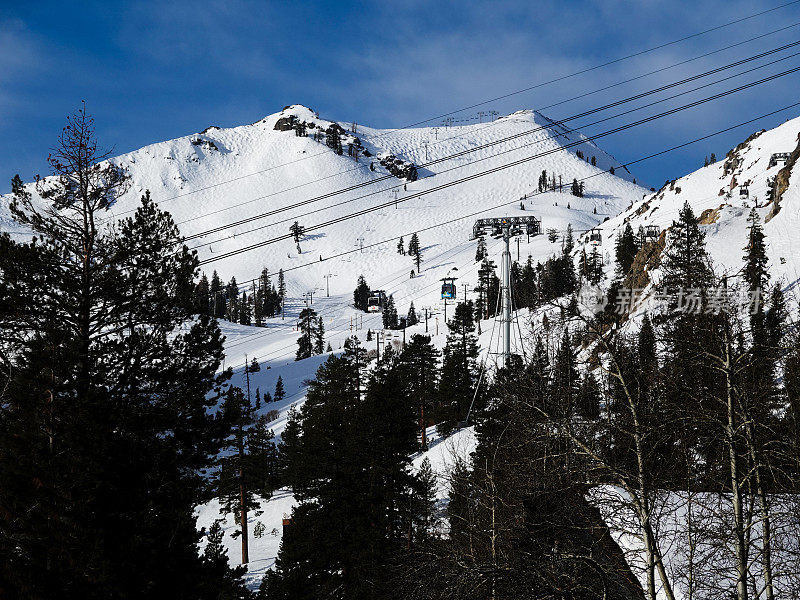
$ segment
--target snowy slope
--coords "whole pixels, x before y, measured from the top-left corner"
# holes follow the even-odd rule
[[[753,134],[717,162],[671,182],[654,194],[650,194],[636,202],[627,210],[602,225],[604,249],[612,252],[616,238],[623,230],[627,220],[636,232],[640,226],[657,225],[661,231],[669,228],[687,200],[696,215],[701,218],[706,236],[706,244],[717,274],[735,275],[742,267],[742,258],[748,238],[747,216],[755,205],[764,227],[772,282],[778,284],[793,296],[800,280],[799,264],[800,240],[800,166],[793,168],[777,209],[774,204],[767,204],[768,179],[775,178],[784,167],[784,160],[770,166],[772,154],[793,153],[800,143],[800,118],[794,118],[774,129]],[[607,276],[613,275],[613,265],[607,265]],[[659,276],[657,270],[650,274],[654,282]],[[747,194],[742,193],[743,184],[747,187]]]

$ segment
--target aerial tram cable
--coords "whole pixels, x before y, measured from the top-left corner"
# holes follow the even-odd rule
[[[733,75],[699,87],[684,91],[662,99],[600,119],[586,125],[588,127],[644,109],[684,95],[690,94],[701,89],[714,85],[731,78],[737,77],[745,73],[761,68],[800,54],[796,53],[789,57],[785,57],[771,63],[759,66],[744,72]],[[243,232],[234,233],[234,234],[195,246],[191,249],[196,249],[205,246],[209,246],[214,243],[234,238],[283,223],[290,222],[302,217],[317,213],[319,209],[315,210],[290,217],[281,221],[273,222],[263,226],[259,226]],[[520,150],[538,144],[541,138],[525,145],[501,151],[496,154],[479,158],[472,161],[467,164],[474,164],[485,160],[489,160],[510,152],[515,152]],[[326,210],[372,196],[379,192],[369,192],[369,193],[325,207],[321,210]],[[587,140],[580,140],[563,146],[549,150],[543,154],[553,153],[565,149],[580,145]],[[434,190],[429,190],[416,193],[399,200],[404,201],[419,197]],[[439,175],[462,168],[467,165],[459,165],[429,176],[428,177]],[[497,142],[491,142],[482,146],[476,146],[469,150],[470,152],[494,145]],[[237,226],[263,217],[259,215],[236,223]],[[532,131],[544,129],[541,127],[511,137],[519,137],[526,135]],[[220,226],[217,230],[222,230],[233,226],[233,224]],[[272,212],[279,212],[284,209],[278,209]],[[197,236],[188,236],[187,240]],[[384,204],[377,209],[385,208]],[[397,205],[397,199],[393,203]],[[199,236],[205,234],[196,234]],[[595,139],[591,137],[587,139]]]
[[[800,44],[799,40],[702,73],[631,96],[540,126],[473,147],[418,165],[419,168],[424,168],[472,153],[561,125],[565,123],[646,97],[708,76],[796,46]],[[390,179],[395,179],[394,175],[386,175],[378,178],[356,184],[282,207],[248,217],[187,236],[186,241],[196,239],[234,227],[255,221],[344,193],[357,190]],[[596,121],[581,126],[581,128],[589,127],[620,116],[693,92],[777,63],[798,55],[793,54],[763,64],[756,67],[690,90]],[[355,201],[387,190],[382,189],[348,201]],[[297,215],[291,218],[295,219],[306,215]]]
[[[800,102],[796,102],[736,124],[693,139],[671,147],[619,165],[617,168],[634,165],[722,134],[753,123],[765,118],[775,115],[798,106]],[[404,236],[411,235],[415,231],[419,233],[455,223],[467,219],[495,210],[508,207],[518,203],[518,198],[512,201],[503,203],[445,221],[439,222],[424,228],[400,234]],[[381,246],[388,243],[394,243],[398,238],[397,234],[389,238],[365,245],[366,249]],[[326,257],[324,261],[331,260],[351,254],[360,250],[348,250]],[[307,267],[319,262],[314,261],[283,269],[284,273]],[[583,178],[578,181],[585,181],[606,174],[605,170]],[[540,195],[545,192],[534,191],[527,197],[531,198]],[[250,284],[260,278],[243,281],[241,285]]]
[[[727,96],[785,76],[800,71],[800,66],[791,69],[689,103],[588,137],[573,143],[497,166],[408,196],[397,201],[402,202],[439,191],[529,162],[538,158],[626,130]],[[315,231],[354,218],[392,206],[396,202],[392,201],[384,203],[306,227],[305,232]],[[293,233],[288,233],[207,259],[198,263],[202,265],[228,258],[293,237]]]
[[[800,25],[800,21],[794,23],[700,55],[624,80],[548,105],[534,109],[540,111],[570,102],[606,90],[701,59],[709,56],[783,31]],[[355,171],[359,171],[361,167],[353,167],[328,176],[309,181],[220,209],[185,219],[176,224],[180,225],[204,218],[271,197],[299,189],[308,185],[317,183]],[[502,122],[499,120],[488,123],[483,127],[471,130],[462,134],[448,136],[438,141],[441,143],[464,137],[468,135],[481,132]],[[252,175],[261,173],[261,171],[230,180],[222,182],[177,196],[160,200],[160,204],[170,200],[177,199],[196,192],[203,191]],[[324,155],[325,151],[314,155],[279,165],[270,169],[291,165],[299,160]],[[384,175],[379,178],[363,185],[367,185],[388,179]],[[133,212],[137,209],[131,209],[126,211],[122,211],[119,215]],[[412,150],[421,148],[412,146]]]
[[[630,54],[565,75],[471,105],[462,107],[449,112],[397,128],[391,131],[403,130],[418,126],[445,117],[460,113],[496,101],[537,89],[640,56],[702,36],[764,15],[798,3],[800,0],[792,1],[727,22],[711,28],[640,51]],[[264,169],[183,193],[160,201],[164,202],[174,200],[230,183],[255,175],[286,166],[324,153],[313,155]],[[675,66],[747,43],[782,31],[798,24],[792,24],[765,33],[676,64]],[[120,215],[135,212],[136,208],[118,213]],[[376,137],[376,139],[388,134],[387,132]]]

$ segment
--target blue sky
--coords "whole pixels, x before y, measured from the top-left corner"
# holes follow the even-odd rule
[[[60,2],[0,0],[0,193],[10,190],[10,178],[17,172],[26,180],[46,171],[45,158],[68,114],[84,100],[96,119],[100,143],[123,153],[147,144],[200,131],[209,125],[232,126],[253,122],[294,102],[309,105],[327,118],[382,127],[399,127],[678,38],[790,1],[716,0],[687,2],[671,0],[537,1],[498,0],[491,2],[420,1],[362,2],[259,2],[243,0],[215,1]],[[798,73],[741,94],[598,142],[620,160],[631,160],[799,100]],[[800,21],[800,2],[747,22],[568,80],[484,106],[505,114],[521,108],[537,108]],[[799,26],[766,38],[545,112],[559,118],[798,39]],[[705,154],[721,155],[756,128],[773,126],[800,113],[799,108],[632,169],[644,181],[654,186],[699,167]],[[735,80],[737,84],[799,65],[797,57]],[[687,102],[686,97],[665,106]],[[477,108],[459,116],[475,115]]]

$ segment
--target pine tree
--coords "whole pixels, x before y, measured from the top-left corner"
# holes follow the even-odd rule
[[[420,266],[422,258],[422,251],[420,245],[419,238],[415,232],[410,239],[408,251],[408,255],[412,256],[416,264],[417,272],[420,272]]]
[[[358,279],[357,285],[354,291],[354,307],[360,311],[367,312],[369,296],[371,292],[363,275],[360,275]]]
[[[548,414],[554,417],[564,417],[572,415],[577,407],[577,399],[579,395],[579,376],[568,330],[564,329],[560,345],[557,350],[553,366],[550,398],[551,404],[548,408]]]
[[[382,313],[382,318],[384,329],[396,329],[398,326],[398,315],[392,294],[390,295],[387,300]]]
[[[280,312],[282,313],[283,311],[282,307],[286,297],[287,291],[283,269],[280,269],[278,276],[278,288],[279,304],[281,307]]]
[[[617,276],[623,279],[630,269],[633,263],[638,250],[638,246],[635,235],[629,222],[627,223],[622,233],[616,240],[615,247],[617,270]]]
[[[298,349],[296,355],[296,360],[300,360],[311,357],[315,353],[320,335],[317,314],[311,307],[306,307],[300,312],[298,328],[302,335],[297,339]]]
[[[762,292],[765,291],[769,278],[765,239],[759,216],[755,208],[752,208],[748,216],[749,230],[748,244],[745,248],[746,254],[743,258],[745,262],[744,277],[749,291],[754,292],[758,290]]]
[[[296,221],[289,228],[297,247],[298,253],[301,253],[300,245],[300,241],[304,238],[305,231],[305,227],[301,225]]]
[[[210,286],[210,290],[213,316],[216,318],[224,318],[226,303],[222,283],[215,269],[212,275]]]
[[[564,246],[563,253],[567,255],[571,254],[574,248],[574,236],[572,226],[571,224],[568,224],[564,240]]]
[[[105,210],[125,189],[125,175],[97,146],[91,118],[82,109],[64,130],[50,159],[54,177],[47,180],[44,202],[34,202],[19,184],[11,206],[15,221],[38,234],[36,244],[0,236],[0,326],[3,339],[3,392],[0,424],[0,514],[15,516],[3,520],[0,547],[0,586],[9,597],[68,598],[127,597],[213,597],[240,584],[227,565],[197,551],[201,535],[196,529],[194,510],[204,500],[208,484],[201,473],[210,468],[231,426],[211,412],[220,399],[216,391],[229,373],[216,377],[223,355],[222,336],[214,320],[205,315],[193,316],[190,298],[198,268],[197,258],[185,247],[173,219],[158,209],[146,192],[134,214],[107,228]]]
[[[352,338],[345,343],[345,353],[340,356],[333,355],[318,369],[316,378],[309,387],[306,401],[292,418],[283,435],[282,455],[286,464],[287,482],[293,489],[300,504],[293,510],[291,527],[285,530],[275,569],[268,576],[266,587],[273,598],[312,598],[326,595],[326,590],[338,589],[336,596],[344,598],[389,597],[391,587],[389,568],[390,558],[399,556],[408,545],[408,531],[413,531],[414,520],[412,509],[417,480],[410,472],[410,455],[417,449],[415,412],[404,394],[404,369],[397,368],[398,358],[390,348],[386,350],[364,386],[365,350]]]
[[[417,409],[420,428],[420,439],[422,449],[427,448],[426,429],[429,423],[433,422],[439,376],[438,369],[438,358],[440,354],[432,344],[429,335],[413,334],[400,357],[401,363],[408,368],[407,378],[409,399]]]
[[[408,313],[406,319],[406,326],[410,327],[415,325],[419,322],[414,305],[413,300],[410,305]]]
[[[604,279],[603,260],[596,246],[594,246],[589,257],[589,266],[588,279],[595,285],[599,284]]]
[[[475,259],[475,263],[480,262],[487,257],[488,253],[484,236],[478,237]]]
[[[239,304],[239,324],[246,325],[251,325],[252,303],[252,297],[249,299],[245,291],[242,291],[242,295]]]
[[[317,328],[315,334],[315,345],[314,350],[316,354],[322,354],[324,351],[324,326],[323,319],[320,315],[317,322]]]
[[[439,394],[439,424],[436,428],[443,434],[450,432],[458,422],[465,418],[476,389],[478,374],[477,360],[478,354],[477,338],[474,334],[475,324],[472,317],[474,308],[471,301],[458,303],[453,317],[448,323],[449,332],[443,354]]]
[[[251,464],[247,451],[248,439],[253,422],[253,409],[249,400],[239,387],[231,387],[226,394],[222,409],[227,418],[235,424],[234,433],[228,452],[219,459],[219,466],[216,491],[223,512],[234,515],[239,528],[235,536],[241,537],[242,555],[241,564],[249,563],[249,546],[248,513],[257,507],[253,492]]]
[[[702,231],[690,205],[686,202],[680,212],[678,221],[673,223],[669,238],[670,242],[664,253],[662,288],[674,292],[681,289],[687,292],[694,289],[705,290],[710,286],[712,279],[712,274],[709,264],[709,259],[705,249],[705,235]]]
[[[275,386],[275,390],[273,396],[273,402],[279,402],[283,401],[285,397],[285,393],[283,381],[281,376],[279,376]]]
[[[208,279],[204,273],[203,273],[194,291],[194,308],[198,314],[209,314],[210,310],[210,288]]]

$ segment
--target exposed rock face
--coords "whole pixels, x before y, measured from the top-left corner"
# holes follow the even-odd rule
[[[281,131],[289,131],[293,129],[296,118],[293,114],[288,116],[279,118],[275,123],[274,130]]]
[[[798,144],[790,156],[784,167],[778,173],[776,177],[775,184],[774,198],[772,207],[765,220],[768,223],[780,210],[780,203],[786,190],[789,188],[789,181],[794,166],[800,156],[800,132],[798,135]]]

